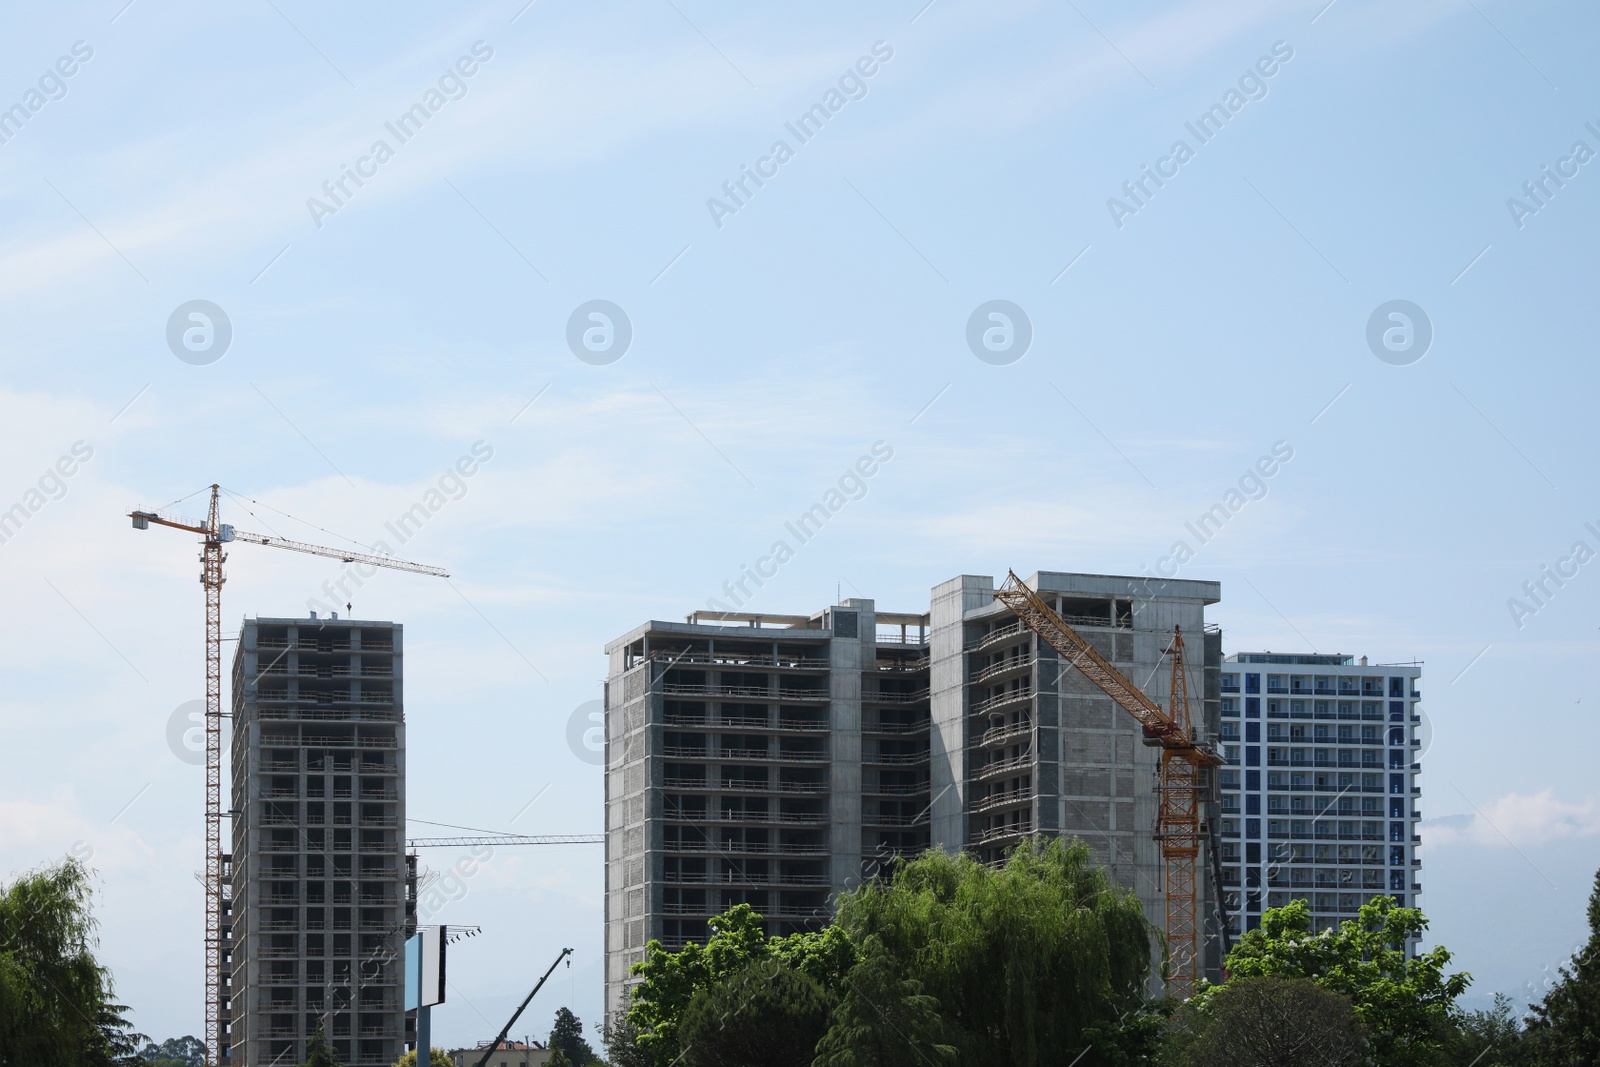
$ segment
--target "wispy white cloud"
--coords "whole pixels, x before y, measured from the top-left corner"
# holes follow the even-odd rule
[[[609,41],[603,62],[552,44],[525,46],[511,39],[495,40],[496,57],[468,82],[468,96],[447,106],[352,198],[351,208],[365,212],[486,164],[511,161],[540,173],[585,165],[671,137],[740,128],[764,137],[795,100],[828,84],[829,72],[846,67],[865,46],[808,40],[783,49],[768,41],[748,44],[738,62],[759,73],[759,91],[747,92],[717,58],[699,49],[666,49],[642,35],[622,36],[601,16],[579,16],[564,34]],[[486,28],[460,29],[446,42],[417,43],[362,76],[354,101],[346,86],[319,84],[299,94],[265,97],[229,116],[229,137],[222,139],[205,123],[110,143],[57,163],[60,181],[122,254],[158,276],[262,247],[263,262],[285,242],[317,237],[305,202],[381,137],[392,141],[382,125],[420,97],[436,76]],[[929,136],[948,139],[952,125],[988,130],[998,121],[1020,128],[1056,118],[1120,88],[1131,77],[1130,62],[1160,82],[1283,14],[1283,5],[1264,0],[1189,4],[1132,22],[1103,25],[1115,48],[1087,28],[1062,52],[1027,63],[972,71],[962,82],[929,88],[915,68],[904,75],[917,103],[843,133],[890,151],[890,146]],[[0,257],[0,282],[12,294],[50,289],[86,271],[126,271],[121,261],[22,168],[0,183],[5,198],[34,205],[32,224],[14,225],[8,249]],[[945,19],[917,48],[903,43],[894,75],[972,32],[967,19]]]
[[[1577,802],[1562,799],[1550,788],[1534,794],[1511,793],[1481,805],[1477,813],[1450,816],[1424,821],[1422,833],[1424,846],[1443,847],[1466,844],[1488,847],[1534,847],[1565,839],[1592,837],[1600,833],[1600,798],[1592,796]]]

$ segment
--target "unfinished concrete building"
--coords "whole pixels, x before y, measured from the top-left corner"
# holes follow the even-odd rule
[[[1154,830],[1157,757],[1141,740],[1139,726],[993,599],[994,578],[963,575],[934,587],[928,612],[882,613],[871,599],[849,599],[805,617],[697,612],[684,623],[649,621],[610,643],[606,707],[606,1011],[612,1017],[624,1004],[630,968],[652,938],[673,949],[706,936],[706,921],[735,903],[751,903],[773,934],[816,927],[831,918],[834,901],[895,858],[931,847],[970,851],[990,863],[1027,835],[1080,836],[1120,883],[1137,891],[1151,917],[1163,915],[1163,872]],[[1190,640],[1194,726],[1203,739],[1218,737],[1220,634],[1206,627],[1205,609],[1221,597],[1217,583],[1041,572],[1027,582],[1125,674],[1150,687],[1175,624],[1205,641]],[[1205,973],[1218,974],[1221,954],[1209,940],[1203,958]],[[1215,915],[1214,888],[1203,879],[1202,915]]]
[[[232,803],[232,956],[225,964],[231,975],[231,1063],[251,1067],[305,1062],[307,1040],[321,1024],[340,1060],[351,1067],[387,1067],[402,1055],[406,1021],[402,1001],[401,949],[414,918],[414,877],[404,852],[405,746],[402,683],[402,627],[395,623],[317,618],[261,618],[244,620],[233,666]]]

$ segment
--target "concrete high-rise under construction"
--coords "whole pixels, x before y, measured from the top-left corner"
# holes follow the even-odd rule
[[[351,1067],[386,1067],[402,1055],[405,1033],[400,960],[414,913],[414,885],[404,852],[405,742],[402,690],[402,626],[396,623],[312,618],[245,619],[233,665],[231,958],[223,964],[231,979],[230,1063],[250,1067],[304,1062],[308,1037],[321,1025],[340,1060]]]
[[[1136,891],[1155,923],[1164,914],[1162,857],[1153,836],[1158,751],[1143,745],[1140,726],[994,599],[995,579],[964,574],[934,588],[926,612],[879,612],[871,599],[849,599],[805,617],[699,611],[683,622],[648,621],[606,645],[606,1011],[611,1017],[624,1005],[629,973],[652,938],[672,949],[706,936],[707,919],[742,901],[764,914],[770,934],[817,926],[831,917],[834,901],[893,858],[936,847],[998,861],[1009,846],[1031,835],[1080,837],[1120,883]],[[1164,686],[1163,657],[1175,624],[1190,636],[1189,688],[1196,735],[1211,742],[1220,736],[1221,633],[1207,626],[1206,609],[1221,597],[1215,582],[1039,572],[1026,582],[1123,673],[1149,689]],[[1214,882],[1207,871],[1198,889],[1206,934],[1217,932]],[[1202,973],[1219,976],[1220,947],[1208,936],[1202,954]]]

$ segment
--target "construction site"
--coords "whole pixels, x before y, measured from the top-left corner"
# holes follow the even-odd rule
[[[807,616],[696,611],[680,622],[648,621],[605,645],[605,1002],[609,1023],[619,1019],[650,941],[671,952],[709,936],[709,921],[736,904],[752,906],[770,936],[822,928],[840,897],[927,849],[969,853],[993,867],[1020,841],[1044,836],[1081,839],[1116,882],[1133,891],[1165,936],[1151,950],[1162,993],[1183,1001],[1202,979],[1219,980],[1230,943],[1295,892],[1311,900],[1318,929],[1328,929],[1377,895],[1415,903],[1420,892],[1417,664],[1379,668],[1343,655],[1225,653],[1222,628],[1206,613],[1222,600],[1219,583],[1043,571],[1028,578],[961,575],[932,588],[926,612],[880,612],[872,599],[848,598]],[[442,578],[442,568],[240,531],[220,520],[221,488],[213,485],[204,521],[135,509],[134,528],[170,527],[200,538],[206,625],[205,1041],[210,1064],[298,1063],[318,1031],[350,1067],[389,1065],[417,1042],[416,1013],[404,1010],[403,946],[416,931],[419,847],[603,841],[599,836],[407,838],[403,623],[326,616],[245,618],[233,653],[229,710],[223,711],[221,607],[225,545],[252,544]],[[229,808],[222,809],[223,715],[231,721]]]
[[[1259,925],[1262,912],[1313,886],[1314,922],[1325,930],[1380,894],[1415,903],[1419,890],[1416,665],[1372,668],[1347,656],[1224,655],[1223,631],[1206,613],[1222,599],[1218,583],[1041,571],[1026,579],[963,575],[933,587],[926,612],[881,612],[872,599],[848,599],[807,616],[694,612],[684,622],[648,621],[607,644],[606,1007],[615,1019],[651,940],[672,951],[708,935],[708,921],[736,903],[752,905],[773,935],[824,925],[840,896],[926,848],[967,852],[996,865],[1017,842],[1036,836],[1078,837],[1166,934],[1155,963],[1169,995],[1183,1000],[1201,977],[1218,981],[1231,940]],[[1344,700],[1290,700],[1315,693]]]
[[[246,617],[239,628],[230,674],[230,709],[223,710],[221,601],[227,545],[252,544],[421,575],[448,577],[441,568],[237,530],[219,518],[225,489],[212,485],[205,520],[190,519],[160,510],[130,510],[133,529],[170,528],[198,536],[205,611],[205,845],[204,865],[205,1045],[208,1065],[294,1064],[304,1061],[313,1034],[324,1034],[338,1059],[351,1067],[390,1065],[416,1042],[416,1013],[405,1011],[404,945],[417,932],[418,848],[599,843],[599,836],[502,834],[407,839],[403,625],[397,622],[327,618]],[[231,728],[229,807],[223,810],[222,741],[225,719]]]

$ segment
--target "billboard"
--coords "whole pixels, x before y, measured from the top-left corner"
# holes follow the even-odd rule
[[[405,944],[405,993],[404,1010],[410,1011],[443,1003],[445,999],[445,928],[440,925],[420,928]]]

